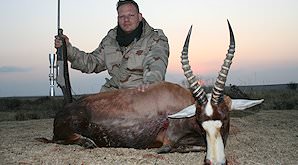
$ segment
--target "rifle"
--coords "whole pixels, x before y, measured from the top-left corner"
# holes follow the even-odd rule
[[[63,33],[63,29],[61,28],[60,27],[60,0],[58,0],[58,23],[57,27],[58,31],[58,36],[62,41],[63,45],[61,47],[57,48],[56,55],[57,53],[57,59],[56,66],[52,66],[55,60],[55,57],[54,59],[53,54],[50,54],[50,65],[51,63],[50,70],[50,81],[51,79],[50,88],[51,86],[50,92],[50,96],[52,96],[54,95],[53,88],[53,80],[57,80],[56,81],[58,85],[61,89],[64,97],[64,104],[67,104],[72,102],[73,101],[72,97],[71,88],[69,77],[68,63],[67,60],[67,51],[65,39],[62,37]],[[55,68],[56,68],[56,79],[54,78],[52,69]]]

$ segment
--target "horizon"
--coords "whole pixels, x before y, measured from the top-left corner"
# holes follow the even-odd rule
[[[162,29],[168,38],[170,46],[170,57],[165,81],[179,83],[185,79],[180,65],[180,55],[189,27],[193,24],[193,32],[190,40],[189,53],[190,64],[194,73],[200,75],[200,79],[212,83],[216,77],[225,57],[229,43],[229,33],[226,19],[229,19],[234,32],[236,43],[236,51],[226,85],[233,84],[237,86],[287,84],[293,82],[298,83],[298,51],[297,46],[298,30],[298,1],[292,0],[278,1],[280,0],[246,1],[226,0],[220,1],[210,0],[212,1],[192,0],[186,2],[174,1],[140,1],[136,0],[144,17],[152,27]],[[0,7],[1,34],[0,45],[0,97],[29,96],[47,96],[49,92],[49,61],[48,54],[56,52],[54,45],[54,37],[57,32],[57,1],[38,1],[30,0],[24,1],[11,0],[2,3]],[[104,0],[100,1],[94,0],[85,1],[61,0],[61,26],[73,45],[87,52],[93,51],[109,30],[117,25],[116,1]],[[104,77],[109,77],[106,72],[98,74],[83,74],[79,71],[70,69],[71,82],[74,93],[86,94],[99,92],[101,85],[105,82]],[[169,12],[164,12],[164,6],[167,6]],[[56,91],[61,90],[56,87]]]
[[[240,86],[236,85],[236,87],[243,88],[250,88],[250,90],[254,90],[258,88],[263,87],[262,91],[263,90],[273,89],[275,90],[286,89],[293,90],[288,86],[293,82],[290,82],[286,84],[275,84],[257,85],[242,85]],[[0,99],[11,98],[32,98],[47,97],[54,98],[59,97],[63,97],[63,95],[61,89],[57,87],[55,87],[55,93],[57,93],[53,96],[45,95],[28,95],[10,96],[0,96]],[[95,94],[96,92],[94,93],[72,93],[72,94],[74,97],[79,96],[87,95],[91,94]],[[226,83],[225,87],[229,87],[235,84],[231,84],[227,85]],[[206,86],[202,85],[203,88],[207,88],[211,86]],[[179,84],[182,85],[183,87],[183,84]],[[297,84],[298,84],[298,83],[294,83]],[[242,91],[241,88],[240,90]],[[296,90],[298,89],[293,89]],[[279,85],[279,89],[278,87]]]

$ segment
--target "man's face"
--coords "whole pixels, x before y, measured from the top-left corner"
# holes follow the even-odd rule
[[[129,33],[136,29],[141,21],[142,21],[142,14],[140,13],[138,13],[137,8],[132,4],[124,4],[118,8],[118,23],[121,28],[124,32]]]

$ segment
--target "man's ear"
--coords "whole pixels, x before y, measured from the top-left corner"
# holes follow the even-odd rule
[[[138,18],[140,22],[144,19],[143,18],[142,13],[138,13]]]

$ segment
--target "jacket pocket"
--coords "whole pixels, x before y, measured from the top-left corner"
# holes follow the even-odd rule
[[[138,71],[143,72],[143,61],[145,58],[145,54],[146,54],[145,50],[141,49],[137,49],[130,51],[130,54],[128,55],[128,59],[127,66],[129,70],[134,71]]]
[[[116,48],[117,47],[106,46],[104,49],[105,59],[105,63],[107,68],[109,72],[113,70],[113,67],[119,67],[120,63],[121,63],[122,55],[121,51]]]

